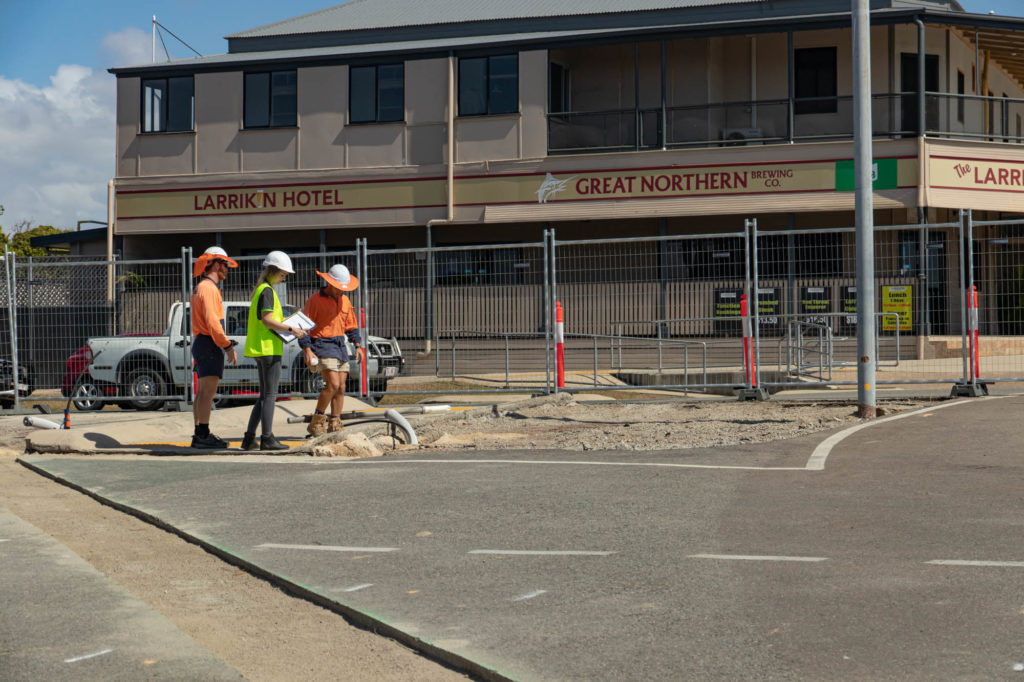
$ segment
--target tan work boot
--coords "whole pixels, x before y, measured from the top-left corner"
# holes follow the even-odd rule
[[[323,414],[314,414],[307,428],[307,431],[311,436],[316,437],[320,436],[327,432],[328,415]]]
[[[327,429],[328,433],[340,432],[344,429],[341,419],[337,417],[330,417]]]

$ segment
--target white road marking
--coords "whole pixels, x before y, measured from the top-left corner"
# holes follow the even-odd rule
[[[256,549],[286,549],[341,552],[357,552],[361,553],[374,552],[389,552],[398,551],[398,548],[378,547],[361,547],[339,546],[309,545],[266,543],[256,546]]]
[[[770,555],[730,555],[708,554],[696,554],[688,556],[691,558],[730,560],[759,561],[779,561],[802,562],[820,562],[827,561],[829,558],[821,557],[774,556]]]
[[[346,588],[341,588],[340,591],[345,592],[353,592],[361,590],[372,586],[372,584],[361,584]]]
[[[507,555],[525,555],[548,556],[608,556],[617,552],[611,551],[591,551],[569,550],[510,550],[488,549],[480,549],[478,550],[470,550],[468,554]]]
[[[980,400],[987,400],[1010,396],[989,396],[982,398],[978,398],[956,401],[936,406],[932,406],[913,411],[873,420],[866,421],[843,430],[830,436],[819,444],[812,453],[804,469],[815,471],[824,470],[826,460],[833,448],[840,442],[857,431],[874,425],[915,416],[920,414]]]
[[[8,539],[0,539],[0,542],[7,542],[11,540]]]
[[[925,562],[926,564],[952,566],[992,567],[1011,567],[1024,568],[1024,561],[987,561],[965,560],[932,560]]]
[[[512,464],[563,465],[581,465],[604,466],[707,469],[755,470],[762,471],[804,471],[806,467],[770,467],[721,465],[689,464],[644,462],[609,462],[565,460],[511,460],[491,459],[455,460],[437,459],[389,460],[374,462],[367,460],[352,460],[341,462],[335,464],[354,464],[431,463],[470,464],[481,463]]]
[[[511,601],[521,601],[531,599],[546,593],[546,590],[538,589],[525,594],[515,598]]]
[[[77,657],[66,659],[63,661],[66,663],[72,663],[96,657],[110,653],[114,650],[109,648],[98,652]]]

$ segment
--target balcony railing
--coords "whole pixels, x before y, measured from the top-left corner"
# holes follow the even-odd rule
[[[788,100],[767,100],[670,107],[654,109],[625,109],[548,113],[548,144],[550,155],[680,148],[772,144],[853,139],[854,130],[854,104],[852,95]],[[1024,116],[1024,100],[936,93],[925,93],[925,136],[1024,143],[1021,127]],[[920,124],[918,92],[872,94],[872,125],[874,137],[917,137]]]

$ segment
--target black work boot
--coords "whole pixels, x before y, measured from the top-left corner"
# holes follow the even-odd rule
[[[243,450],[249,451],[257,449],[256,436],[254,432],[246,432],[243,437],[240,448]]]
[[[260,437],[260,451],[277,451],[290,449],[289,446],[279,442],[273,434],[265,435]]]

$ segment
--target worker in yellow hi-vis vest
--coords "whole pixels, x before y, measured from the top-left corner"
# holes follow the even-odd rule
[[[273,286],[286,280],[288,274],[294,274],[290,257],[281,251],[270,251],[263,262],[263,270],[253,291],[248,317],[247,332],[244,356],[254,358],[258,369],[260,393],[251,413],[241,446],[243,450],[256,450],[256,427],[261,424],[260,451],[285,450],[289,448],[277,440],[272,432],[274,412],[281,372],[283,341],[278,333],[288,334],[300,339],[307,335],[304,330],[285,325],[281,303]]]

